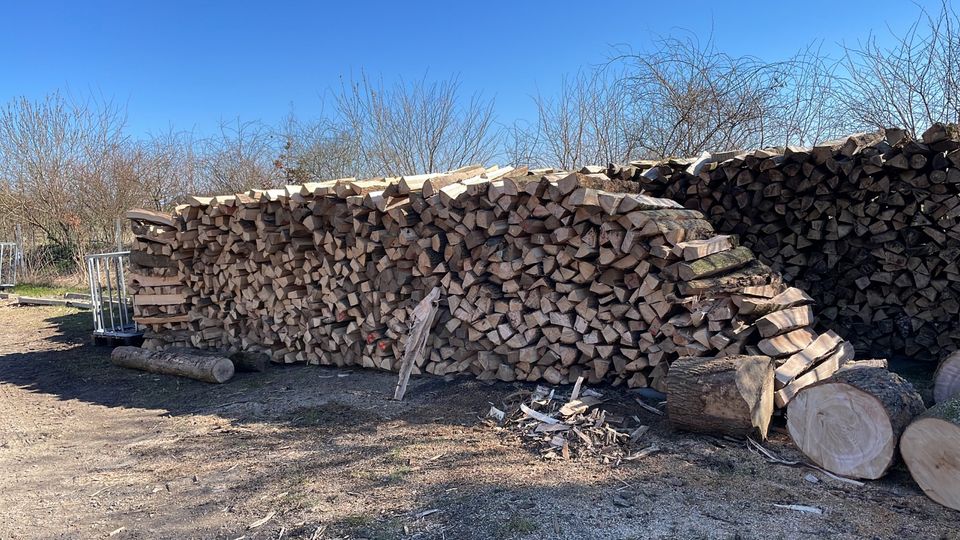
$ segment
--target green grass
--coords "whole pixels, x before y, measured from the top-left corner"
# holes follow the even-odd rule
[[[539,529],[539,525],[530,519],[514,514],[505,522],[500,527],[498,537],[503,539],[510,538],[514,538],[518,536],[523,536],[531,534],[535,532]]]
[[[34,297],[57,298],[62,298],[65,294],[69,292],[89,294],[89,289],[76,286],[72,287],[41,284],[21,283],[10,289],[6,292],[19,296]]]
[[[395,519],[389,519],[381,520],[371,515],[359,514],[345,517],[341,522],[342,526],[349,530],[352,535],[369,539],[370,540],[388,540],[397,538],[403,536],[403,530],[402,523]]]
[[[406,477],[414,472],[413,468],[406,466],[402,466],[385,473],[371,470],[353,470],[349,472],[349,476],[353,479],[371,481],[378,481],[387,484],[391,484],[401,482]]]
[[[401,481],[407,476],[413,472],[413,469],[409,467],[401,467],[390,472],[390,473],[383,477],[383,481],[387,483],[396,483]]]

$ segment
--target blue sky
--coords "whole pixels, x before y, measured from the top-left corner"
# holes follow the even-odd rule
[[[781,59],[810,43],[822,41],[826,51],[836,51],[840,41],[855,42],[874,30],[881,39],[888,38],[887,26],[902,31],[919,13],[917,5],[906,0],[775,2],[731,2],[729,6],[707,1],[469,2],[213,2],[197,1],[55,2],[5,0],[0,10],[0,103],[21,95],[36,99],[59,88],[78,96],[92,91],[127,105],[129,131],[137,137],[172,127],[207,135],[224,118],[278,122],[291,108],[304,117],[319,115],[323,91],[339,85],[340,76],[365,71],[391,81],[397,78],[444,78],[456,73],[466,93],[479,92],[495,99],[498,119],[533,118],[532,94],[550,92],[562,76],[607,60],[615,44],[643,50],[656,36],[688,31],[704,37],[712,33],[719,48],[731,54],[752,54],[768,60]],[[937,0],[917,2],[936,13]]]

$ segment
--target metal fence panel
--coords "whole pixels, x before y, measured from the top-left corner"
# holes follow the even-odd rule
[[[0,245],[0,287],[12,287],[16,285],[17,281],[17,269],[20,255],[17,244],[13,242],[2,242]]]
[[[129,257],[129,250],[116,252],[88,255],[86,259],[88,272],[94,329],[94,336],[121,337],[131,337],[140,333],[133,318],[131,299],[127,297],[125,270]]]

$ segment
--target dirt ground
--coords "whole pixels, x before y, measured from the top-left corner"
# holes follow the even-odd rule
[[[18,307],[0,306],[0,538],[370,538],[464,539],[789,538],[960,538],[960,514],[934,504],[920,492],[901,465],[884,479],[859,488],[818,474],[817,484],[803,478],[811,471],[768,463],[741,443],[672,432],[662,418],[638,408],[635,413],[652,426],[643,443],[659,446],[660,452],[621,465],[543,460],[515,437],[482,424],[479,417],[520,385],[485,384],[469,379],[415,378],[404,402],[391,401],[395,374],[301,366],[277,367],[264,374],[238,374],[229,384],[215,385],[115,368],[107,361],[108,351],[87,345],[89,314],[64,308]],[[800,458],[784,434],[775,434],[767,446],[787,458]],[[774,505],[808,505],[822,510],[822,515],[782,508]]]

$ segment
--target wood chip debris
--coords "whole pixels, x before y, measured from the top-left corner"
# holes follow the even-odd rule
[[[636,416],[626,417],[609,412],[602,407],[606,400],[602,394],[582,386],[580,380],[568,397],[559,390],[538,386],[532,391],[520,391],[506,397],[505,402],[498,407],[492,405],[486,417],[487,424],[495,424],[498,429],[517,434],[524,442],[537,448],[544,459],[598,459],[605,463],[619,463],[623,461],[639,459],[658,451],[659,447],[648,445],[644,449],[639,445],[648,429]]]
[[[265,524],[269,521],[276,515],[276,511],[271,511],[263,518],[252,523],[248,527],[248,529],[254,529],[259,527]]]
[[[430,509],[428,510],[422,511],[414,515],[414,519],[420,519],[441,511],[438,509]]]
[[[821,473],[837,481],[860,487],[865,486],[864,482],[836,475],[812,463],[804,461],[796,461],[784,459],[751,438],[747,437],[746,441],[750,450],[760,455],[769,462],[794,467],[805,467]]]
[[[775,507],[797,511],[806,513],[810,513],[818,515],[822,515],[823,511],[821,509],[814,507],[805,505],[793,504],[781,505],[783,504],[774,504]]]

